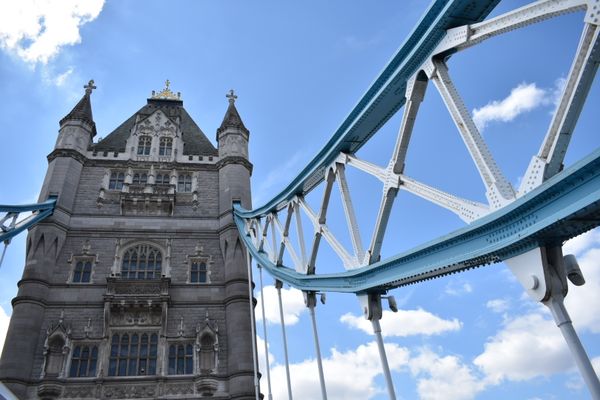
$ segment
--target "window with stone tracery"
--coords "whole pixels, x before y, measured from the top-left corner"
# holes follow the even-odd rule
[[[125,176],[123,172],[114,171],[116,172],[112,172],[110,177],[109,184],[109,189],[114,190],[121,190],[123,186]]]
[[[190,276],[189,283],[208,283],[208,269],[206,260],[192,260],[190,264]]]
[[[155,333],[141,333],[135,332],[133,333],[114,333],[111,340],[111,348],[109,360],[108,373],[109,376],[127,376],[156,375],[157,357],[158,335]]]
[[[192,188],[192,179],[191,175],[179,175],[178,181],[178,185],[177,190],[180,192],[191,192]]]
[[[91,276],[92,272],[93,260],[89,259],[81,259],[76,261],[75,266],[73,270],[72,283],[87,283],[91,282]]]
[[[145,173],[138,173],[136,172],[133,176],[132,183],[134,184],[138,184],[145,185],[147,182],[147,174]]]
[[[96,370],[98,355],[98,346],[78,345],[74,347],[71,359],[69,377],[92,377],[96,376]]]
[[[162,267],[162,255],[160,250],[152,246],[144,244],[140,244],[131,248],[130,248],[124,253],[123,258],[121,272],[121,277],[125,279],[157,279],[161,277]]]
[[[138,140],[138,147],[137,154],[140,155],[149,155],[150,153],[152,140],[151,136],[149,136],[143,135],[145,136],[140,136]]]
[[[169,347],[169,352],[168,357],[169,361],[168,366],[168,374],[170,375],[193,374],[193,360],[194,346],[189,343],[187,344],[171,344]]]
[[[170,177],[169,173],[163,173],[165,174],[160,173],[156,175],[155,180],[155,184],[160,185],[166,185],[170,184]]]
[[[170,156],[172,152],[172,148],[173,142],[172,138],[166,137],[162,137],[160,138],[159,147],[159,155],[162,156]]]

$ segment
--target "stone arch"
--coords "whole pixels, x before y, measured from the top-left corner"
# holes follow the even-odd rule
[[[197,333],[196,346],[198,354],[198,369],[201,374],[213,374],[217,372],[219,347],[217,330],[212,328],[208,319],[206,319],[203,330],[197,329]]]

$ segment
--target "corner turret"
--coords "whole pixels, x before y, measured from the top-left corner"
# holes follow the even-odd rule
[[[85,90],[85,94],[75,106],[65,117],[60,120],[60,124],[59,135],[54,149],[72,149],[84,154],[87,150],[93,138],[96,134],[96,127],[93,118],[90,98],[92,90],[96,88],[92,79],[88,84],[84,86]]]

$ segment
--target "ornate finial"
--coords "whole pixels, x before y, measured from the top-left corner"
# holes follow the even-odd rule
[[[180,319],[179,332],[178,330],[179,336],[183,336],[184,332],[184,318],[182,315]]]
[[[230,104],[234,104],[238,96],[236,95],[235,94],[233,89],[231,89],[227,95],[226,93],[226,97],[228,98]]]
[[[88,97],[92,92],[92,90],[97,88],[94,84],[94,80],[90,80],[87,85],[84,86],[85,92]]]
[[[165,82],[165,88],[157,93],[156,91],[152,91],[152,95],[151,98],[153,99],[174,100],[180,100],[181,98],[181,93],[177,91],[177,94],[173,93],[170,89],[170,84],[171,84],[170,80],[167,79]]]
[[[61,310],[61,311],[59,319],[59,324],[62,324],[64,320],[64,310]]]

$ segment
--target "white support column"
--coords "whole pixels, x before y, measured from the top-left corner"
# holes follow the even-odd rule
[[[251,324],[252,347],[253,353],[253,364],[255,395],[255,400],[260,400],[260,391],[258,373],[258,360],[257,349],[255,317],[254,310],[254,302],[252,284],[252,275],[251,258],[250,253],[247,249],[246,253],[247,261],[248,287],[249,303],[250,310]]]
[[[510,183],[502,174],[473,121],[468,111],[451,80],[446,64],[442,61],[432,59],[433,69],[430,77],[439,91],[456,125],[467,148],[480,174],[486,188],[486,195],[492,208],[497,209],[515,200],[515,193]]]
[[[263,280],[262,267],[259,265],[256,266],[259,268],[260,288],[261,297],[262,319],[263,323],[264,345],[265,350],[266,370],[268,390],[268,399],[271,400],[273,399],[272,394],[271,382],[270,373],[270,367],[268,346],[267,325],[266,323],[265,312],[264,294],[263,287]]]
[[[285,366],[286,372],[286,376],[288,395],[288,400],[293,400],[292,394],[290,373],[288,352],[287,339],[285,325],[283,308],[281,290],[283,282],[279,280],[275,280],[275,286],[277,290],[279,307],[280,319],[281,326],[282,330],[282,334],[284,351]]]
[[[318,336],[315,312],[316,302],[316,294],[313,292],[304,293],[306,305],[309,309],[312,325],[315,347],[319,377],[321,392],[322,396],[322,400],[327,400],[327,395],[324,377],[322,362],[321,357],[321,353]]]
[[[305,242],[304,233],[298,200],[296,200],[293,205],[295,216],[296,226],[296,230],[298,238],[298,242],[300,247],[301,259],[302,264],[305,269],[307,264],[307,259]]]
[[[383,341],[381,327],[379,322],[382,317],[381,295],[378,292],[365,295],[359,295],[358,298],[361,304],[365,318],[371,321],[371,322],[378,347],[379,354],[388,392],[388,396],[390,400],[395,400],[396,398],[395,391],[387,358]]]
[[[580,372],[594,400],[600,400],[600,382],[584,349],[572,325],[571,320],[564,306],[564,299],[568,292],[567,275],[561,246],[536,248],[521,255],[505,261],[513,273],[534,300],[539,301],[550,309],[556,324],[560,329],[562,334],[565,339]]]

